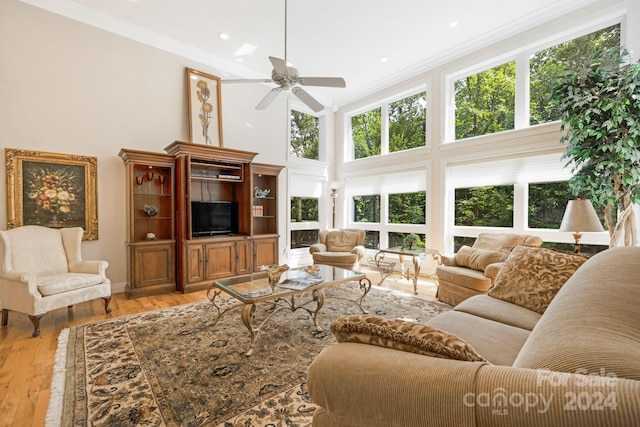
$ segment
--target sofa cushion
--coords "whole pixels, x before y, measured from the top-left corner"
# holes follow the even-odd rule
[[[470,269],[465,267],[455,266],[448,266],[442,265],[437,267],[437,275],[440,282],[447,282],[454,283],[460,286],[482,292],[487,292],[492,283],[492,279],[486,276],[480,271]]]
[[[326,243],[328,251],[333,252],[351,252],[354,247],[358,245],[358,238],[359,232],[350,230],[340,230],[338,231],[333,231],[329,232],[326,238]]]
[[[588,259],[563,286],[531,333],[513,365],[517,367],[586,374],[640,380],[640,326],[640,251],[640,247],[619,247],[606,250]]]
[[[501,253],[498,251],[471,247],[466,245],[461,247],[455,255],[455,261],[457,265],[468,267],[475,270],[484,271],[487,266],[493,263],[500,261],[501,257]]]
[[[529,335],[530,331],[466,313],[457,311],[446,311],[429,320],[425,324],[453,334],[468,343],[489,362],[493,364],[511,366],[518,355]]]
[[[456,306],[454,310],[463,312],[527,330],[531,331],[540,319],[541,315],[536,312],[520,306],[486,295],[477,295],[463,301]]]
[[[501,262],[506,258],[509,252],[514,246],[524,244],[524,237],[516,234],[494,233],[480,233],[474,242],[473,247],[479,249],[494,250],[502,253],[502,257]]]
[[[486,361],[469,344],[454,335],[426,325],[404,321],[400,319],[385,319],[373,316],[344,316],[331,323],[331,330],[338,342],[355,342],[373,345],[436,357],[468,361]]]
[[[102,283],[102,277],[97,274],[75,273],[65,273],[61,274],[53,275],[38,278],[37,287],[39,292],[44,296],[48,296],[68,292],[77,289],[84,288]]]
[[[586,260],[584,257],[560,252],[545,248],[519,245],[513,248],[507,259],[504,263],[495,281],[488,294],[493,297],[518,305],[543,314],[549,304],[563,285]]]

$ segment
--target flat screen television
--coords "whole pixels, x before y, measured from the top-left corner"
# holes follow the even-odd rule
[[[205,202],[191,201],[192,231],[192,237],[203,237],[232,235],[238,233],[238,203],[230,201],[217,201]]]

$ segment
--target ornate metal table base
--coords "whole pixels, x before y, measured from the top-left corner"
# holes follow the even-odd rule
[[[245,353],[247,357],[252,355],[259,335],[263,327],[270,318],[279,311],[283,309],[288,309],[292,312],[302,309],[309,313],[312,318],[316,331],[320,332],[323,330],[318,323],[317,316],[324,304],[325,298],[324,289],[313,289],[311,292],[311,299],[302,302],[302,297],[309,291],[302,291],[298,294],[291,295],[287,298],[277,298],[272,301],[263,301],[274,306],[273,310],[260,322],[254,326],[256,307],[256,303],[238,304],[223,309],[215,300],[223,293],[220,289],[217,289],[212,286],[207,291],[207,298],[210,300],[217,311],[217,315],[213,322],[214,327],[222,316],[227,312],[238,307],[242,307],[241,312],[241,320],[249,332],[250,336],[250,345],[248,351]],[[371,281],[366,277],[359,280],[359,287],[362,292],[361,296],[355,300],[339,297],[334,298],[352,302],[360,309],[363,314],[368,314],[368,311],[363,308],[363,303],[371,287]],[[315,302],[315,309],[308,308],[307,306]]]
[[[385,253],[392,253],[399,256],[400,270],[399,274],[404,278],[413,282],[414,294],[417,294],[417,285],[420,272],[420,264],[419,255],[423,253],[427,255],[431,255],[440,265],[441,261],[441,256],[437,250],[428,250],[425,252],[417,253],[412,253],[408,251],[404,254],[402,249],[392,249],[380,250],[375,256],[374,262],[380,273],[381,279],[378,285],[382,285],[385,279],[392,274],[396,274],[395,269],[396,262],[384,261]],[[404,261],[404,255],[412,256],[413,271],[405,266]],[[436,274],[426,276],[438,284],[438,279]]]

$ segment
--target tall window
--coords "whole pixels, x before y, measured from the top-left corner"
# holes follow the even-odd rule
[[[389,247],[404,246],[404,238],[411,233],[389,232],[388,235]],[[425,247],[425,234],[417,234],[420,239],[417,243],[415,247]]]
[[[560,119],[560,113],[556,104],[550,101],[552,82],[568,71],[575,71],[590,64],[597,55],[605,58],[608,54],[618,52],[620,48],[620,25],[618,24],[543,50],[531,55],[529,64],[530,70],[530,124],[534,125]]]
[[[529,184],[528,219],[528,224],[529,228],[555,229],[559,230],[568,201],[576,198],[570,188],[568,181],[550,182]],[[602,224],[605,224],[604,213],[604,209],[599,209],[596,212]]]
[[[460,139],[514,129],[515,111],[515,92],[516,68],[514,61],[474,74],[454,82],[455,96],[455,138]]]
[[[355,159],[364,158],[381,154],[381,108],[377,108],[352,117],[351,122],[352,137],[354,146],[354,155]]]
[[[319,198],[291,197],[291,222],[318,221]]]
[[[364,245],[366,249],[380,249],[380,232],[378,231],[374,231],[368,230],[366,231],[365,232],[365,241]]]
[[[389,104],[389,152],[396,152],[408,149],[420,147],[425,145],[426,123],[426,92],[423,92]]]
[[[483,186],[482,187],[464,188],[455,189],[455,225],[462,226],[510,227],[514,226],[513,225],[514,186]]]
[[[290,137],[291,145],[290,147],[291,155],[295,157],[319,160],[319,118],[302,112],[291,110],[291,133]]]
[[[388,194],[389,206],[389,215],[388,222],[391,224],[425,224],[425,212],[426,192],[418,192],[414,193]]]
[[[318,222],[319,198],[301,197],[291,197],[291,223]],[[318,236],[319,230],[314,227],[309,229],[303,228],[296,228],[291,230],[291,249],[303,248],[308,247],[318,241]],[[299,224],[298,227],[313,226],[317,226],[317,224]]]
[[[306,248],[319,241],[319,229],[310,229],[308,230],[291,230],[291,249]]]
[[[567,181],[561,182],[553,182],[529,184],[528,223],[529,228],[555,229],[559,229],[568,200],[574,199],[574,197]]]
[[[370,157],[424,146],[426,139],[426,93],[424,91],[384,105],[351,117],[351,127],[354,155],[355,159]],[[388,146],[383,142],[388,140]],[[388,122],[388,126],[383,125]]]
[[[368,196],[353,196],[353,202],[354,222],[380,223],[380,195],[370,195]]]

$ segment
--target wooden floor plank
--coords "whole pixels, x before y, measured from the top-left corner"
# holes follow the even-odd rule
[[[57,337],[63,329],[78,325],[97,322],[147,311],[206,300],[206,291],[198,291],[186,294],[176,292],[130,299],[124,294],[114,294],[110,305],[112,312],[108,314],[104,312],[104,305],[101,299],[77,305],[70,309],[64,308],[50,312],[43,316],[40,323],[41,336],[32,338],[33,326],[25,314],[10,312],[8,326],[0,328],[0,427],[43,427],[48,405],[55,352],[57,348]],[[413,294],[413,284],[409,280],[392,278],[386,279],[382,287]],[[436,287],[431,281],[420,280],[418,288],[420,296],[434,298]],[[380,276],[376,272],[366,271],[373,285],[379,284]]]

